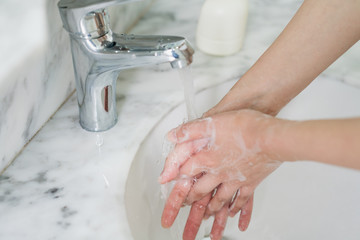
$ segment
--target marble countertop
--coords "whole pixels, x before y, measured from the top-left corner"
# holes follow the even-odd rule
[[[1,54],[0,65],[0,174],[14,159],[21,150],[73,92],[75,88],[74,73],[71,59],[69,34],[64,30],[57,4],[59,0],[37,0],[26,2],[19,0],[2,0],[0,4],[0,28],[4,34],[0,40],[0,50]],[[126,32],[128,28],[138,21],[154,0],[144,0],[110,7],[109,12],[112,22],[112,29],[118,32]]]
[[[124,204],[124,193],[127,176],[133,159],[141,143],[154,126],[175,106],[183,101],[182,87],[176,72],[167,65],[128,70],[121,73],[117,87],[119,120],[116,126],[107,132],[98,134],[84,131],[78,123],[78,108],[75,95],[71,97],[40,131],[24,149],[14,162],[0,177],[0,239],[14,240],[21,239],[132,239],[126,219],[126,212]],[[192,69],[197,91],[231,79],[237,79],[251,66],[282,30],[300,5],[302,1],[277,0],[279,1],[255,0],[250,2],[248,26],[243,49],[236,55],[224,58],[207,56],[199,51],[195,54]],[[133,34],[161,34],[185,36],[190,42],[195,43],[195,36],[197,20],[203,0],[190,0],[176,1],[158,0],[133,30]],[[323,79],[335,79],[355,84],[360,78],[360,70],[353,64],[354,58],[359,56],[359,43],[337,63],[321,75]]]

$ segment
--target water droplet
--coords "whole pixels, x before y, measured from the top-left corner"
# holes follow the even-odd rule
[[[110,187],[110,184],[108,178],[104,175],[106,174],[102,174],[103,179],[105,184],[105,187],[108,188]]]
[[[104,142],[103,135],[101,134],[97,134],[96,137],[96,144],[98,147],[102,146]]]

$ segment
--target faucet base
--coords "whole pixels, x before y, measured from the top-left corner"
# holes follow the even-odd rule
[[[79,122],[82,128],[87,131],[92,132],[103,132],[108,130],[115,126],[118,120],[119,119],[114,119],[114,121],[108,125],[107,124],[106,128],[94,127],[96,128],[91,127],[93,128],[87,128],[87,125],[81,122],[81,119]]]
[[[112,71],[99,74],[89,74],[87,84],[85,88],[85,94],[77,92],[78,96],[79,109],[80,113],[80,124],[85,130],[94,132],[98,132],[105,131],[113,127],[117,123],[118,117],[116,106],[116,82],[120,71]]]

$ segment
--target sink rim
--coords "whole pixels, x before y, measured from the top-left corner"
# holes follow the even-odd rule
[[[149,140],[150,136],[156,131],[156,129],[160,127],[162,122],[166,119],[167,119],[169,115],[184,104],[185,103],[181,102],[180,103],[171,108],[170,110],[165,113],[153,127],[149,133],[145,136],[139,147],[131,165],[130,172],[129,170],[129,175],[126,182],[125,197],[127,196],[129,185],[129,178],[130,174],[137,161],[138,156],[142,150],[143,148],[144,143]],[[228,80],[223,82],[201,90],[197,92],[197,96],[203,92],[205,92],[210,89],[214,89],[222,85],[228,84],[236,81],[232,80]],[[342,84],[342,85],[350,88],[354,88],[344,83],[340,82],[336,80],[330,80],[326,79],[320,81],[333,81],[337,83],[335,84]],[[127,201],[125,201],[127,216],[128,218],[129,211],[127,208]],[[334,168],[339,169],[339,167],[335,166],[330,166],[330,168]],[[316,163],[312,163],[315,165],[321,165],[322,167],[322,164]],[[360,94],[360,89],[356,89]],[[131,224],[129,221],[129,225],[131,229]],[[281,116],[281,112],[279,115]],[[158,224],[160,225],[160,221]],[[133,235],[133,231],[131,231],[132,233]],[[316,81],[319,82],[319,80]],[[347,169],[344,170],[347,171]],[[281,167],[284,168],[286,167]]]

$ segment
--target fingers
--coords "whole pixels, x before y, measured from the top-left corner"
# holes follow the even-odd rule
[[[221,240],[226,224],[228,216],[228,209],[229,205],[227,204],[223,206],[223,207],[215,216],[214,222],[212,228],[210,236],[212,240]]]
[[[176,184],[173,189],[169,196],[169,197],[165,205],[161,220],[161,223],[164,228],[168,228],[171,227],[177,216],[179,211],[183,204],[190,190],[192,183],[192,179],[180,179]]]
[[[206,195],[211,192],[217,187],[219,183],[218,179],[215,175],[205,174],[205,175],[198,179],[193,185],[187,197],[186,202],[187,204],[191,204],[194,202],[198,201],[204,197]]]
[[[183,164],[180,169],[180,173],[178,173],[182,176],[187,176],[189,177],[194,176],[202,172],[207,172],[205,171],[209,170],[209,156],[207,152],[200,152],[194,155]]]
[[[253,199],[254,195],[253,194],[250,198],[241,209],[241,214],[240,214],[238,227],[240,230],[241,231],[246,231],[247,227],[248,228],[251,218],[253,207]]]
[[[205,213],[206,207],[208,204],[211,198],[211,193],[209,193],[202,199],[194,203],[191,208],[188,219],[185,226],[183,236],[183,240],[194,240],[200,227],[203,217]]]
[[[215,194],[212,198],[207,207],[206,214],[206,218],[209,216],[213,215],[217,212],[226,204],[231,202],[233,198],[239,187],[239,185],[237,181],[232,181],[234,182],[224,183],[217,187],[217,190]]]
[[[163,184],[173,180],[179,175],[179,170],[182,165],[194,154],[198,152],[206,146],[208,145],[209,139],[201,139],[197,140],[176,145],[173,151],[171,151],[167,158],[165,162],[165,165],[163,171],[160,176],[159,179],[160,184]]]
[[[213,136],[214,124],[213,126],[212,118],[203,118],[205,119],[200,119],[186,123],[170,131],[167,136],[168,140],[174,143],[181,143],[193,140],[205,138],[209,138]]]
[[[241,209],[244,205],[250,198],[253,194],[253,190],[251,187],[245,186],[240,188],[233,202],[230,207],[230,211],[229,215],[232,217],[236,215]]]

